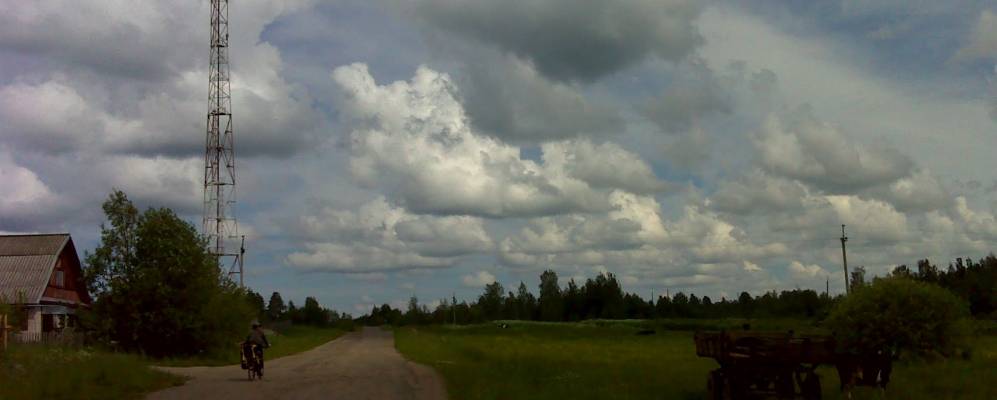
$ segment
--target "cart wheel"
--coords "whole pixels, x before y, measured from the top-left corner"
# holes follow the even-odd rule
[[[805,377],[801,385],[801,394],[805,400],[820,400],[822,397],[822,389],[819,377],[816,373],[810,372]]]
[[[721,387],[722,379],[721,374],[717,371],[709,371],[707,379],[707,400],[722,400],[722,385]]]

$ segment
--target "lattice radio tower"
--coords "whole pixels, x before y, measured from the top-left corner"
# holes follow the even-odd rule
[[[204,202],[202,232],[208,239],[209,251],[218,258],[219,265],[228,270],[229,277],[237,274],[239,285],[243,286],[243,260],[245,252],[243,235],[238,252],[226,250],[226,242],[233,241],[238,238],[238,225],[234,214],[235,198],[235,164],[228,52],[229,37],[228,32],[228,0],[211,0],[210,31],[210,56],[208,100],[209,106],[207,117],[204,187]]]

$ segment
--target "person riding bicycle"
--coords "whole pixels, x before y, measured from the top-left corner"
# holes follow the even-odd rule
[[[260,323],[254,322],[252,325],[252,330],[246,339],[245,343],[248,345],[255,345],[255,350],[260,366],[260,375],[262,378],[262,373],[264,360],[263,355],[263,349],[270,347],[265,334]]]

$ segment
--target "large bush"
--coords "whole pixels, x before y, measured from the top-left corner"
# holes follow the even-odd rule
[[[906,352],[949,355],[962,347],[967,331],[968,306],[948,291],[937,286],[900,277],[878,278],[870,285],[859,287],[835,307],[825,323],[834,333],[841,347],[848,352],[869,354],[878,351],[885,351],[895,354]]]
[[[96,296],[93,312],[86,320],[93,329],[107,339],[113,340],[126,350],[137,350],[153,356],[168,356],[194,354],[234,343],[245,331],[254,315],[244,293],[223,274],[215,258],[206,251],[206,244],[191,224],[181,219],[170,209],[150,209],[140,214],[122,192],[118,191],[111,195],[103,207],[111,226],[102,226],[102,243],[93,254],[87,254],[85,275],[89,286]]]

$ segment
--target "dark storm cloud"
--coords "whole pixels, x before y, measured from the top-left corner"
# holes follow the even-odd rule
[[[135,7],[107,7],[86,2],[63,3],[51,1],[6,8],[0,7],[0,48],[33,57],[40,57],[50,61],[50,65],[80,67],[102,74],[118,78],[127,77],[148,80],[162,79],[194,66],[204,42],[200,36],[190,34],[192,25],[200,28],[193,31],[208,31],[202,24],[194,25],[193,17],[201,15],[198,8],[177,7],[167,4],[146,4],[144,12]],[[197,22],[205,21],[198,17]]]
[[[460,79],[462,100],[473,124],[484,132],[512,143],[537,144],[548,140],[584,136],[593,136],[617,134],[623,131],[625,125],[616,108],[585,95],[575,84],[552,82],[539,75],[530,65],[517,60],[492,53],[481,57],[469,60]]]
[[[531,62],[541,74],[555,80],[590,82],[643,60],[652,54],[672,61],[683,59],[704,41],[693,22],[702,10],[698,2],[681,0],[645,0],[623,1],[591,0],[559,0],[549,1],[527,0],[491,1],[483,0],[455,1],[445,0],[420,0],[415,5],[417,14],[432,25],[455,34],[469,37]]]
[[[716,76],[710,68],[700,61],[686,66],[688,70],[678,74],[675,79],[667,86],[662,94],[645,102],[642,111],[645,116],[656,124],[667,133],[680,133],[688,131],[694,124],[715,113],[729,113],[733,111],[733,99],[731,94],[732,88],[725,86],[720,77]]]

